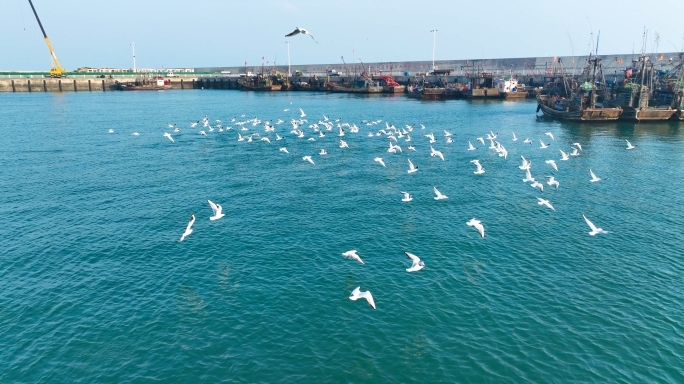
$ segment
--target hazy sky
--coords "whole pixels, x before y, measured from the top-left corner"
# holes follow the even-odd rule
[[[600,29],[599,54],[631,53],[633,48],[639,52],[644,26],[649,30],[648,51],[655,50],[655,33],[660,35],[659,52],[681,51],[684,41],[684,0],[642,1],[631,0],[611,1],[525,1],[513,6],[511,1],[447,1],[301,0],[228,1],[118,0],[109,2],[86,0],[33,0],[62,66],[71,70],[81,66],[100,67],[132,67],[130,42],[136,42],[137,68],[225,66],[260,65],[262,56],[283,65],[287,62],[286,35],[297,26],[308,29],[320,43],[303,34],[291,38],[291,60],[292,64],[327,63],[357,62],[432,60],[432,29],[436,29],[436,59],[469,59],[587,54],[592,33],[595,39]],[[50,66],[49,54],[27,0],[0,0],[0,70],[47,70]]]

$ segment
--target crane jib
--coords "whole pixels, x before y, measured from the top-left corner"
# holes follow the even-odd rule
[[[44,38],[48,38],[47,37],[46,33],[38,16],[34,6],[31,0],[29,0],[30,5],[37,20],[42,32],[44,36]]]

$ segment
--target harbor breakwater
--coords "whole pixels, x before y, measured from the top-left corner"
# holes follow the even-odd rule
[[[0,92],[48,92],[101,91],[119,91],[119,83],[132,82],[136,81],[134,77],[100,78],[73,78],[69,77],[65,78],[55,78],[34,77],[30,78],[0,78]],[[185,77],[178,79],[170,79],[170,83],[172,89],[191,89],[202,86],[197,84],[197,78],[189,78]]]

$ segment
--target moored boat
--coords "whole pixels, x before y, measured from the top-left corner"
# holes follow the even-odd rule
[[[546,116],[563,120],[587,122],[598,121],[613,121],[618,119],[623,110],[619,107],[605,107],[603,102],[608,100],[600,60],[597,56],[589,59],[580,81],[580,85],[575,88],[573,92],[563,94],[541,94],[537,96],[537,113],[540,109]],[[569,91],[571,87],[565,86],[564,88]],[[562,74],[562,65],[559,60]],[[567,83],[565,76],[563,81]],[[601,82],[596,81],[600,78]]]
[[[610,105],[621,107],[623,111],[619,118],[620,120],[631,121],[662,121],[670,119],[677,111],[669,106],[658,106],[657,101],[651,95],[651,90],[654,84],[655,71],[653,65],[649,61],[648,56],[642,54],[635,63],[634,67],[638,69],[638,73],[633,76],[627,76],[628,73],[633,71],[626,72],[626,78],[616,93],[615,98],[611,101]]]
[[[500,98],[509,99],[515,99],[526,98],[528,94],[527,90],[525,88],[524,84],[519,84],[517,79],[513,78],[504,78],[502,79],[495,79],[493,82],[493,87],[498,89],[499,95]]]
[[[341,84],[334,82],[329,82],[328,87],[331,92],[354,93],[369,94],[382,93],[384,89],[371,80],[359,78],[354,82],[345,82]]]
[[[138,78],[133,82],[123,83],[119,83],[119,88],[123,91],[135,91],[158,90],[164,90],[171,89],[170,81],[165,79],[161,76],[150,78],[144,76]]]
[[[282,88],[282,84],[278,84],[274,83],[271,79],[262,75],[259,75],[254,78],[240,81],[239,82],[242,90],[247,91],[280,91]]]

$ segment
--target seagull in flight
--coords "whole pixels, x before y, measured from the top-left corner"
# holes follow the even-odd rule
[[[289,37],[297,35],[301,33],[302,34],[308,35],[317,43],[318,43],[312,35],[306,30],[302,28],[298,27],[296,27],[296,29],[292,32],[286,35],[285,36],[285,37]]]
[[[412,201],[413,198],[412,197],[408,192],[403,192],[403,191],[401,192],[404,196],[402,200],[402,202],[408,202]]]
[[[407,159],[409,164],[409,170],[407,171],[410,175],[410,173],[414,173],[418,171],[418,168],[414,166],[410,159]]]
[[[475,164],[477,168],[477,170],[473,173],[476,174],[482,174],[486,172],[479,162],[479,160],[472,160],[471,163]]]
[[[547,184],[550,186],[555,186],[555,187],[557,190],[559,186],[559,182],[553,177],[555,176],[550,176],[546,177],[549,179],[547,182]]]
[[[524,182],[534,182],[535,180],[535,178],[531,176],[531,173],[530,168],[526,168],[526,175],[525,179],[521,180]]]
[[[384,167],[386,167],[386,166],[382,158],[378,157],[377,157],[373,159],[375,160],[374,161],[378,163]]]
[[[515,134],[516,133],[512,132],[513,137],[512,141],[514,141],[514,142],[518,140],[518,139]]]
[[[531,165],[531,161],[526,160],[524,157],[524,156],[521,155],[522,163],[522,165],[518,167],[520,168],[518,169],[525,170],[529,169]]]
[[[483,138],[482,137],[478,137],[477,140],[478,141],[480,141],[484,146],[485,144],[485,142]]]
[[[371,307],[375,310],[376,306],[373,298],[370,291],[360,291],[360,286],[353,290],[350,296],[350,300],[355,301],[359,299],[366,299]]]
[[[541,149],[545,149],[549,147],[549,144],[545,144],[541,139],[539,140],[541,145],[540,147]]]
[[[432,146],[430,146],[431,152],[431,156],[434,157],[438,157],[443,161],[444,161],[444,157],[441,151],[439,151],[435,150]]]
[[[210,217],[210,220],[217,220],[225,216],[226,215],[222,213],[222,206],[218,204],[216,204],[209,200],[207,200],[212,210],[214,215]]]
[[[601,179],[596,176],[590,168],[590,174],[592,178],[590,181],[591,182],[597,182],[601,180]]]
[[[474,218],[472,219],[466,223],[468,226],[475,227],[478,231],[480,234],[483,239],[485,235],[484,232],[485,232],[484,227],[481,222],[481,221]]]
[[[564,161],[570,160],[569,159],[569,155],[565,152],[561,150],[558,151],[560,151],[562,156],[561,160]]]
[[[315,165],[314,161],[312,160],[311,156],[304,156],[302,159],[309,162],[313,165]]]
[[[405,252],[406,256],[412,260],[412,266],[405,271],[409,272],[413,272],[418,271],[424,268],[425,264],[421,261],[419,257],[411,253],[407,252]]]
[[[531,139],[527,138],[523,141],[523,142],[527,144],[532,144],[532,143]]]
[[[449,197],[443,194],[439,191],[438,191],[436,187],[433,187],[434,191],[436,195],[436,197],[434,197],[435,200],[439,200],[446,199]]]
[[[540,192],[543,192],[543,184],[535,180],[530,186],[535,188],[539,188]]]
[[[584,214],[582,216],[590,228],[592,230],[588,233],[592,236],[595,236],[596,234],[603,233],[609,233],[601,228],[597,228],[589,219],[588,220]]]
[[[348,144],[343,140],[340,139],[339,142],[340,142],[340,146],[338,147],[343,148],[349,148]]]
[[[571,144],[579,148],[580,152],[582,149],[582,147],[580,143],[576,142],[576,143]]]
[[[549,200],[548,200],[538,197],[538,205],[544,205],[553,210],[554,212],[555,210],[555,208],[550,204]]]
[[[558,171],[558,169],[557,165],[554,160],[547,160],[546,163],[550,165],[557,171]]]
[[[168,138],[171,142],[175,142],[171,135],[167,132],[163,134],[163,136]]]
[[[363,265],[364,263],[357,253],[357,250],[351,250],[346,252],[345,252],[342,254],[345,258],[350,259],[352,259],[358,262]]]
[[[627,148],[625,149],[629,150],[637,148],[628,141],[630,140],[625,140],[627,144]]]
[[[548,136],[553,140],[555,140],[555,139],[552,133],[551,132],[547,132],[544,134]]]
[[[193,232],[193,231],[192,227],[195,221],[195,217],[193,213],[190,218],[190,220],[186,228],[185,232],[184,232],[179,240],[179,242],[181,242],[189,235]]]
[[[469,147],[468,149],[469,151],[476,150],[476,146],[475,148],[469,140],[468,144],[469,142]]]
[[[299,108],[301,115],[300,113],[300,117],[306,117],[306,115],[302,109],[303,108]]]
[[[285,152],[283,153],[289,154],[289,152],[286,147],[281,147],[283,148],[279,148],[280,153],[281,152]]]

